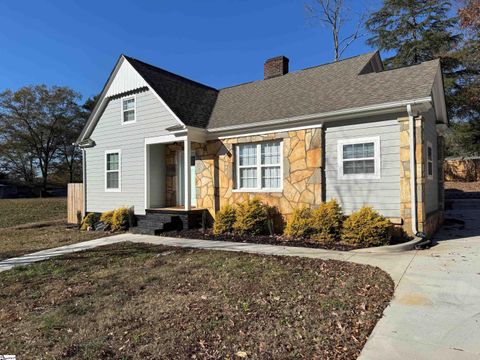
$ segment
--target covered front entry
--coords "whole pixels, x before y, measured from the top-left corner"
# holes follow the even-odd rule
[[[192,141],[186,136],[166,135],[158,138],[146,139],[145,144],[145,210],[151,209],[170,208],[189,210],[197,207],[195,153],[192,153]]]

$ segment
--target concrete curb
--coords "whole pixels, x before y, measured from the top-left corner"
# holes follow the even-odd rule
[[[423,241],[423,239],[417,237],[412,240],[408,242],[399,244],[367,248],[352,250],[348,252],[356,253],[396,253],[408,251],[413,250],[417,244]]]

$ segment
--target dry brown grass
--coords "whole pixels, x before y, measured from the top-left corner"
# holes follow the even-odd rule
[[[8,228],[0,229],[0,260],[21,255],[45,249],[61,246],[108,236],[108,234],[101,232],[91,232],[81,231],[75,228],[69,227],[64,223],[54,225],[28,228]]]
[[[6,228],[16,226],[21,224],[62,219],[66,220],[67,214],[67,203],[66,198],[35,198],[31,199],[0,199],[0,228]]]
[[[393,283],[389,276],[378,268],[345,262],[184,249],[149,245],[119,244],[15,269],[0,275],[0,342],[3,352],[23,358],[131,359],[234,359],[246,354],[249,359],[355,359],[393,294]]]

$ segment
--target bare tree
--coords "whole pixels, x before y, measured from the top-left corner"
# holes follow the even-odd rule
[[[354,21],[351,17],[351,11],[345,4],[344,0],[312,0],[312,2],[305,4],[306,11],[311,19],[319,21],[323,25],[329,27],[332,33],[334,49],[334,61],[339,61],[346,49],[356,40],[362,36],[361,30],[363,25],[364,15],[358,15],[355,24],[354,30],[347,36],[343,36],[342,33],[345,23]]]

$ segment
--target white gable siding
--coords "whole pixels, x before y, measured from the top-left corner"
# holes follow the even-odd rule
[[[117,73],[111,83],[106,94],[106,97],[117,95],[125,92],[144,87],[149,86],[146,82],[138,73],[129,62],[124,59]]]
[[[90,138],[96,142],[96,147],[86,149],[87,197],[87,212],[101,212],[124,206],[134,206],[136,214],[144,214],[145,207],[144,155],[145,138],[164,135],[168,133],[165,129],[178,123],[170,112],[156,97],[151,91],[136,92],[136,122],[131,124],[121,124],[121,99],[117,98],[109,101]],[[121,149],[121,192],[105,192],[105,150]]]
[[[335,198],[341,205],[345,213],[349,214],[365,205],[371,206],[387,217],[400,217],[400,126],[395,116],[389,116],[392,120],[367,121],[367,119],[361,119],[367,122],[353,121],[325,127],[325,166],[326,194],[327,200]],[[338,140],[370,137],[380,136],[381,170],[381,175],[379,179],[359,179],[339,180],[337,176],[338,171],[337,152]]]

